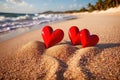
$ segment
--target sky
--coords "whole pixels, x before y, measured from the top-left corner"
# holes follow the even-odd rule
[[[0,0],[0,12],[4,12],[17,13],[38,13],[46,11],[59,11],[74,10],[78,10],[83,7],[87,7],[86,5],[89,3],[96,4],[94,3],[98,0]]]

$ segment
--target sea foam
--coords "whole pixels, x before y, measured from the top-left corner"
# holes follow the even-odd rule
[[[0,33],[9,31],[14,30],[18,28],[30,27],[31,26],[45,24],[52,22],[63,20],[65,20],[75,18],[75,16],[71,16],[63,14],[37,14],[36,16],[36,14],[33,16],[27,15],[15,17],[10,17],[0,16]]]

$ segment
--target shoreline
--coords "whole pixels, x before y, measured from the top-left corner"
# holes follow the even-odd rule
[[[57,20],[59,21],[55,21],[44,24],[36,25],[31,26],[22,28],[18,28],[18,29],[7,32],[1,33],[0,36],[0,43],[8,40],[14,38],[18,36],[23,35],[26,33],[39,29],[40,29],[46,25],[48,25],[62,22],[66,21],[68,20]],[[73,20],[74,18],[73,19],[69,19],[69,20]],[[77,19],[76,17],[75,19]]]

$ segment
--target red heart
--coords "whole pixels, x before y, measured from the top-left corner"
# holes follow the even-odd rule
[[[69,34],[68,32],[69,36],[69,37],[73,45],[76,45],[81,44],[80,36],[80,32],[78,28],[79,27],[73,26],[69,29]]]
[[[46,48],[48,48],[54,45],[62,40],[64,36],[64,32],[60,29],[56,29],[54,32],[53,29],[49,26],[45,26],[42,30],[42,36],[45,43]]]
[[[89,31],[87,29],[83,29],[82,31],[81,29],[80,40],[81,38],[82,47],[85,47],[94,46],[98,43],[99,39],[100,38],[96,35],[90,35]]]

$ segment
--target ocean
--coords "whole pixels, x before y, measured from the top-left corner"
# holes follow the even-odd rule
[[[18,35],[28,32],[32,30],[39,29],[45,25],[52,23],[58,22],[61,21],[68,20],[76,18],[76,16],[67,15],[63,14],[16,14],[18,15],[14,14],[8,14],[0,13],[0,42],[4,41],[5,40],[9,39]]]

